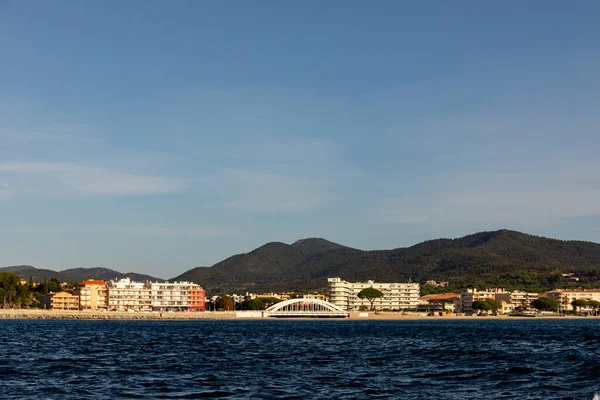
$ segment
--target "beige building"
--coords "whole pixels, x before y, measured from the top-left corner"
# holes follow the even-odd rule
[[[318,294],[304,294],[300,297],[308,299],[313,299],[325,301],[328,301],[328,297],[326,295]]]
[[[455,307],[454,304],[456,300],[460,298],[460,294],[450,293],[443,293],[441,294],[434,294],[422,296],[419,299],[418,304],[417,311],[430,312],[435,312],[439,311],[444,312],[454,312]]]
[[[569,290],[558,289],[545,293],[539,297],[549,297],[557,301],[561,304],[561,309],[572,309],[571,302],[575,300],[593,300],[600,301],[600,289],[591,289]]]
[[[382,309],[397,310],[416,309],[418,304],[420,292],[420,285],[417,283],[378,283],[373,281],[359,282],[347,282],[336,276],[336,278],[328,278],[328,292],[329,302],[345,310],[352,311],[371,308],[371,303],[366,299],[362,299],[358,297],[358,293],[362,290],[368,288],[375,288],[383,293],[383,297],[375,300],[373,305],[376,310],[384,310]]]
[[[79,296],[80,306],[80,310],[104,310],[108,308],[108,290],[106,282],[102,280],[87,280],[79,283],[76,292]]]
[[[487,299],[493,299],[502,303],[502,313],[509,313],[518,308],[529,308],[532,301],[538,298],[538,293],[515,291],[508,292],[501,288],[495,288],[482,291],[476,289],[467,289],[465,292],[461,293],[459,298],[455,302],[455,310],[457,313],[472,314],[474,311],[472,305],[474,301],[483,301]]]
[[[471,314],[475,311],[471,308],[474,301],[484,301],[488,299],[496,299],[496,294],[506,293],[504,289],[498,288],[489,289],[482,291],[475,289],[468,289],[464,292],[460,294],[460,297],[456,299],[455,304],[455,311],[458,313]]]
[[[264,293],[260,294],[252,293],[247,293],[244,297],[245,300],[250,300],[258,298],[275,298],[284,301],[284,300],[288,300],[291,298],[289,294],[285,293]]]
[[[496,294],[495,299],[504,303],[511,304],[504,309],[503,308],[504,313],[509,312],[517,308],[528,309],[530,308],[531,302],[535,300],[539,297],[538,293],[531,292],[515,291],[509,292],[501,292]]]
[[[128,278],[124,278],[117,281],[110,281],[108,284],[108,310],[125,311],[138,311],[143,312],[148,311],[152,311],[152,291],[150,283],[132,281]]]
[[[59,310],[79,310],[79,297],[75,295],[71,294],[67,292],[59,292],[57,293],[50,293],[46,295],[42,296],[42,302],[48,306],[52,309]]]
[[[449,284],[449,282],[445,281],[439,282],[439,283],[434,280],[427,280],[424,285],[428,285],[436,287],[447,287]]]

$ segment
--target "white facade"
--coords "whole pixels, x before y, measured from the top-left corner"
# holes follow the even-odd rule
[[[108,310],[127,311],[152,311],[151,289],[149,284],[142,282],[136,282],[132,281],[128,278],[124,278],[117,281],[110,281],[108,285]]]
[[[417,283],[378,283],[373,281],[361,282],[347,282],[336,276],[336,278],[328,278],[328,292],[329,302],[347,311],[354,311],[371,308],[371,303],[366,299],[362,299],[358,297],[358,293],[362,290],[371,287],[380,291],[383,293],[383,297],[375,300],[373,305],[376,310],[388,309],[393,310],[416,309],[420,294],[420,285]]]
[[[202,289],[199,285],[189,282],[155,282],[150,284],[152,295],[152,308],[155,310],[181,310],[193,308],[191,307],[195,305],[194,296]]]
[[[165,311],[172,310],[176,311],[191,310],[205,310],[205,292],[199,285],[189,282],[139,282],[131,281],[128,277],[117,281],[110,281],[108,285],[108,309],[120,311]]]
[[[564,290],[558,289],[545,293],[543,296],[552,298],[557,301],[561,304],[561,309],[571,309],[571,302],[575,300],[591,300],[600,301],[600,289],[576,290]],[[583,308],[583,310],[591,310],[588,308]]]

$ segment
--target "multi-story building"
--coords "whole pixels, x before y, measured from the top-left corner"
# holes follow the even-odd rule
[[[81,310],[104,310],[108,308],[108,290],[106,282],[102,280],[87,280],[78,284],[78,288],[76,289],[75,294],[79,295],[79,304]]]
[[[562,309],[566,309],[571,307],[572,301],[577,300],[593,300],[600,301],[600,289],[589,289],[569,290],[558,289],[545,293],[539,297],[548,297],[552,298],[560,303]]]
[[[149,283],[141,282],[135,282],[128,278],[124,278],[116,281],[110,281],[108,285],[108,310],[125,311],[152,311],[152,291]]]
[[[455,311],[459,313],[472,314],[474,311],[472,305],[474,301],[484,301],[488,299],[496,300],[502,303],[502,308],[501,312],[508,313],[518,308],[529,308],[532,301],[538,298],[538,294],[529,292],[515,291],[508,292],[501,288],[495,288],[482,291],[476,289],[467,289],[465,292],[461,293],[459,298],[455,299]]]
[[[190,309],[193,310],[205,310],[206,297],[205,292],[199,285],[189,282],[156,282],[150,284],[152,296],[152,310],[168,310],[181,311]]]
[[[504,303],[510,304],[505,311],[505,313],[508,309],[512,310],[518,308],[526,309],[530,308],[531,302],[537,299],[539,295],[538,293],[518,291],[510,291],[512,292],[500,293],[496,293],[495,299]]]
[[[51,293],[42,296],[41,301],[48,307],[55,310],[79,310],[79,297],[75,295],[71,294],[67,292],[61,292],[55,293],[51,292]]]
[[[365,309],[371,308],[371,302],[367,299],[358,298],[358,293],[362,290],[371,287],[380,291],[383,293],[383,297],[374,300],[373,307],[377,310],[389,309],[390,310],[401,310],[416,309],[418,303],[420,292],[420,285],[417,283],[377,283],[371,280],[366,282],[347,282],[336,276],[336,278],[328,278],[328,296],[330,302],[343,309],[349,311]]]
[[[493,289],[489,289],[484,291],[480,291],[476,289],[468,289],[464,292],[460,294],[460,297],[456,300],[455,305],[455,310],[459,313],[471,314],[475,311],[471,308],[474,301],[484,301],[488,299],[496,299],[496,294],[506,293],[504,289],[498,288]]]

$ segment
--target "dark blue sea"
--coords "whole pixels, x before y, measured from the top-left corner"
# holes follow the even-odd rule
[[[600,320],[532,320],[500,320],[348,321],[314,320],[282,321],[80,321],[0,320],[0,399],[164,398],[302,399],[569,399],[600,400]]]

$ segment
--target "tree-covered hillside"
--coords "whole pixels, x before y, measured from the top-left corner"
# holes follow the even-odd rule
[[[412,247],[378,251],[362,251],[327,242],[320,246],[318,241],[324,239],[310,239],[309,249],[305,249],[299,244],[269,243],[248,253],[233,256],[209,268],[200,266],[173,279],[193,281],[203,286],[211,293],[255,291],[300,291],[321,289],[326,285],[326,278],[338,276],[349,281],[375,280],[382,282],[423,282],[427,280],[450,281],[456,289],[475,286],[480,288],[497,285],[513,288],[545,290],[560,286],[587,285],[597,285],[600,278],[600,244],[577,241],[565,241],[534,236],[508,230],[482,232],[456,239],[440,239],[423,242]],[[580,278],[580,282],[572,283],[564,279],[560,273],[575,272]]]

